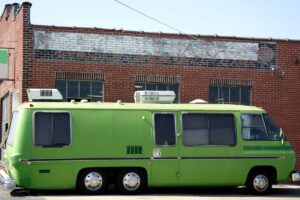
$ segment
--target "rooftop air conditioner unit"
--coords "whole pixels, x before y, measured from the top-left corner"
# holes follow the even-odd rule
[[[59,89],[27,89],[27,93],[29,101],[33,101],[31,102],[38,101],[62,101],[63,99],[62,95],[61,94],[58,90]]]
[[[160,103],[164,104],[173,103],[175,99],[175,95],[174,91],[137,91],[134,93],[134,97],[135,103]]]

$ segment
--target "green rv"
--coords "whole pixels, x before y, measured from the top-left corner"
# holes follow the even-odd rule
[[[3,145],[5,170],[0,171],[0,181],[5,187],[17,186],[28,189],[44,189],[48,190],[65,189],[75,189],[88,194],[104,193],[110,184],[115,184],[116,188],[125,193],[132,194],[139,193],[148,187],[209,186],[246,186],[252,192],[258,194],[267,194],[271,189],[273,184],[285,181],[293,174],[294,180],[299,180],[299,173],[293,172],[296,161],[294,151],[279,129],[264,109],[251,106],[216,104],[169,104],[149,103],[153,100],[160,100],[152,97],[147,99],[148,103],[123,103],[119,101],[115,103],[87,102],[48,102],[43,99],[39,102],[33,100],[20,106],[14,111],[7,139]],[[40,91],[41,95],[47,97],[54,96],[55,91]]]

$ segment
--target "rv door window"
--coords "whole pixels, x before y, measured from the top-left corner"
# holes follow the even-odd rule
[[[242,114],[241,117],[242,129],[243,139],[248,140],[260,140],[265,141],[263,140],[268,140],[268,138],[261,115],[259,114]]]
[[[176,143],[176,135],[175,120],[175,116],[172,114],[162,114],[158,113],[154,115],[155,136],[155,141],[156,145],[175,145]]]
[[[70,114],[65,112],[36,112],[34,116],[34,138],[35,144],[36,146],[47,147],[61,147],[70,145],[71,141],[71,131]]]

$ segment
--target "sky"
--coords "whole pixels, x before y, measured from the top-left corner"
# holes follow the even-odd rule
[[[189,34],[212,35],[265,38],[294,39],[300,39],[300,0],[119,0],[122,2],[146,14],[159,20],[183,33]],[[177,31],[169,28],[125,7],[113,0],[31,0],[32,5],[31,12],[31,24],[64,26],[110,28],[121,28],[128,30],[154,32],[177,33]],[[18,3],[22,3],[22,1],[16,0],[0,0],[0,11],[3,11],[5,4]]]

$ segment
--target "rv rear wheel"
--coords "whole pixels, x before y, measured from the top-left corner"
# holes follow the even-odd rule
[[[86,194],[97,194],[105,192],[107,188],[108,183],[106,175],[102,170],[94,169],[89,169],[81,171],[78,177],[77,184],[79,191]]]
[[[145,175],[141,170],[137,169],[124,169],[126,170],[122,170],[118,175],[117,182],[117,186],[118,190],[124,193],[129,194],[137,194],[142,192],[146,187],[146,180]]]
[[[272,180],[269,174],[263,171],[255,171],[250,174],[249,175],[247,182],[247,187],[250,192],[255,195],[265,195],[269,193],[271,191],[272,187]]]

